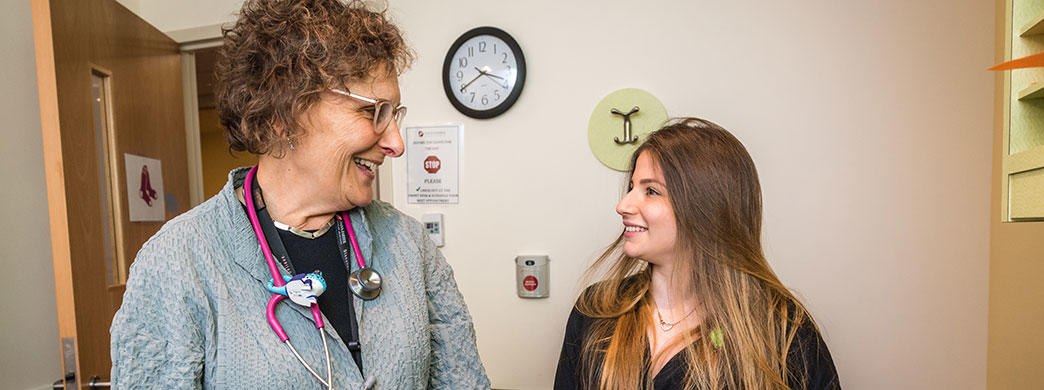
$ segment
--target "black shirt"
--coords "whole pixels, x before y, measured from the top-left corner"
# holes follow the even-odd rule
[[[811,390],[830,389],[840,389],[837,373],[826,345],[810,322],[806,322],[798,331],[791,347],[787,361],[788,371],[788,385],[793,389],[807,389]],[[574,307],[568,321],[555,379],[554,390],[587,389],[581,385],[590,386],[597,378],[583,379],[584,373],[580,366],[582,342],[595,320],[582,314]],[[653,379],[653,390],[683,389],[688,366],[682,351],[672,357]]]
[[[285,250],[292,269],[291,275],[320,271],[326,284],[325,292],[317,299],[320,310],[349,350],[361,373],[363,369],[353,302],[353,296],[348,287],[348,279],[350,271],[341,254],[336,230],[344,227],[341,220],[334,221],[341,226],[333,226],[321,236],[313,239],[297,236],[291,232],[275,228],[262,199],[260,186],[255,180],[253,187],[258,219],[268,243],[278,263],[283,253],[277,253],[280,246]],[[247,171],[240,171],[234,178],[234,185],[238,188],[243,187]],[[246,204],[242,203],[244,212],[249,214]]]
[[[354,317],[353,296],[348,287],[349,272],[340,253],[336,237],[338,226],[333,226],[326,233],[314,239],[305,238],[281,229],[277,229],[280,238],[286,250],[295,272],[299,274],[320,271],[326,284],[325,292],[317,298],[320,310],[346,345],[354,338]],[[360,370],[362,370],[362,362],[357,349],[349,346]],[[343,222],[336,220],[338,224]]]

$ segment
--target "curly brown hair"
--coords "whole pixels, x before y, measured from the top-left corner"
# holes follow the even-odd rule
[[[318,102],[322,92],[331,87],[343,88],[350,83],[375,77],[399,75],[411,65],[413,57],[398,28],[387,19],[384,11],[373,11],[357,0],[345,4],[338,0],[246,0],[234,26],[223,29],[224,43],[216,68],[218,112],[230,149],[264,155],[274,150],[281,153],[281,135],[289,139],[300,135],[299,115]]]

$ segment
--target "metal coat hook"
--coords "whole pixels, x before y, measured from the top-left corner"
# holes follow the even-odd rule
[[[614,141],[619,145],[636,143],[638,139],[637,135],[632,138],[631,133],[631,125],[630,116],[638,112],[640,107],[635,106],[626,114],[613,107],[610,111],[613,114],[617,115],[621,115],[624,119],[624,141],[620,141],[619,137],[614,137]]]

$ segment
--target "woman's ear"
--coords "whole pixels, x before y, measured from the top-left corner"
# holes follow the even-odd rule
[[[278,138],[286,138],[288,135],[288,126],[286,126],[285,122],[277,118],[271,118],[270,121],[270,126],[276,134],[277,134]]]
[[[288,152],[295,150],[295,136],[294,132],[290,131],[290,127],[283,121],[276,118],[269,119],[269,126],[276,135],[274,146],[267,154],[278,159],[286,156]]]

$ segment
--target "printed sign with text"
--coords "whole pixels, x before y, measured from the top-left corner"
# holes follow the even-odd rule
[[[459,200],[459,155],[460,125],[443,125],[439,126],[420,126],[406,128],[407,180],[407,202],[413,204],[457,204]]]

